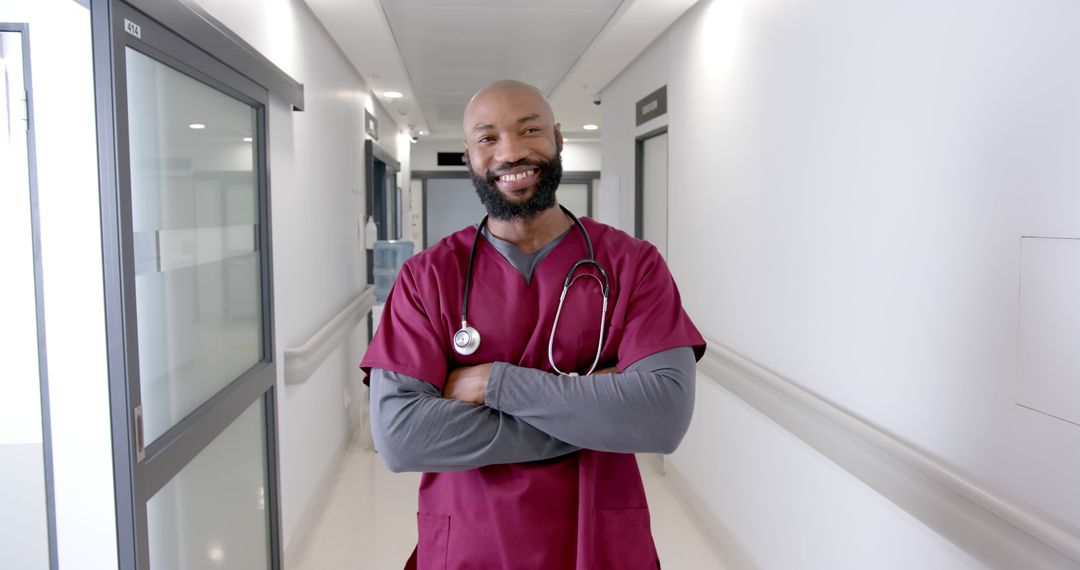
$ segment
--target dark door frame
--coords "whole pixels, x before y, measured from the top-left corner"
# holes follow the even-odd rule
[[[643,226],[644,208],[643,204],[644,194],[644,165],[645,143],[647,140],[668,132],[668,126],[665,125],[635,137],[635,205],[634,236],[640,239],[644,239],[643,232]]]

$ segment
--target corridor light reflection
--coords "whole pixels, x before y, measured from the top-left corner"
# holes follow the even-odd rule
[[[219,544],[212,544],[208,550],[208,560],[218,566],[223,566],[226,557],[224,548]]]
[[[707,54],[711,58],[710,65],[699,68],[713,71],[712,78],[725,77],[732,72],[739,55],[740,49],[744,42],[743,34],[748,11],[751,0],[714,0],[705,8],[702,20],[703,31],[699,35],[702,46],[698,53]]]

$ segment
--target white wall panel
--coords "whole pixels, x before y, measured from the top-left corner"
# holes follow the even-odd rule
[[[1018,344],[1020,367],[1016,385],[1017,403],[1080,426],[1080,356],[1076,349],[1080,336],[1080,239],[1028,238],[1023,239],[1020,287]]]

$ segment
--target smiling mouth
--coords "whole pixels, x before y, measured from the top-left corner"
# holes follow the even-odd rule
[[[536,169],[531,169],[523,172],[509,174],[498,177],[498,180],[502,182],[514,182],[522,180],[537,173]]]

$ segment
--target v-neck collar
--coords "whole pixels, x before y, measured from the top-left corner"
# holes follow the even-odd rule
[[[479,228],[484,238],[493,249],[524,279],[526,286],[529,286],[539,264],[548,257],[551,252],[555,250],[574,227],[572,224],[568,229],[551,240],[532,253],[524,253],[510,242],[494,236],[486,226]]]

